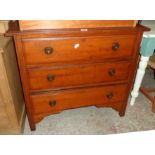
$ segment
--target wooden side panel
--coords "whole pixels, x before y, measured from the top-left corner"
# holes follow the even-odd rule
[[[21,30],[26,30],[43,29],[55,29],[72,28],[86,28],[109,27],[135,27],[137,22],[136,20],[21,20],[19,21],[20,29]]]
[[[18,120],[19,122],[22,114],[22,110],[24,105],[23,92],[20,81],[19,72],[18,70],[16,57],[15,52],[15,47],[14,47],[12,39],[11,39],[9,43],[5,48],[6,52],[4,52],[3,57],[5,65],[7,76],[9,84],[10,90],[11,88],[11,93],[12,97],[16,112],[17,116]]]
[[[32,106],[30,102],[30,94],[28,82],[27,69],[26,71],[25,60],[23,54],[23,49],[21,37],[20,35],[14,37],[16,47],[16,51],[18,60],[18,63],[20,71],[21,80],[23,88],[24,94],[25,104],[27,109],[27,113],[28,117],[31,130],[35,130],[36,127],[33,119],[32,108]]]
[[[133,58],[131,62],[132,66],[131,64],[131,74],[129,83],[128,90],[126,94],[126,100],[125,104],[123,104],[121,109],[120,110],[119,116],[120,114],[120,116],[124,116],[125,114],[126,107],[128,102],[128,100],[132,86],[133,86],[135,77],[138,64],[138,60],[140,53],[140,47],[143,34],[143,32],[139,32],[136,36],[135,46],[133,54]]]
[[[22,133],[25,119],[25,108],[24,103],[21,86],[20,83],[18,71],[15,57],[15,53],[13,43],[11,39],[6,39],[6,43],[2,45],[5,45],[1,48],[0,57],[0,105],[0,114],[1,112],[0,119],[0,133],[7,134],[18,134]],[[0,40],[1,39],[5,40],[5,38],[0,36]]]
[[[11,92],[8,81],[5,67],[3,57],[1,52],[0,57],[0,82],[1,80],[0,87],[0,105],[1,111],[0,109],[1,113],[0,122],[1,126],[0,130],[1,132],[3,131],[4,133],[5,129],[10,128],[14,128],[16,126],[18,129],[18,122],[14,106],[13,107],[13,102]]]

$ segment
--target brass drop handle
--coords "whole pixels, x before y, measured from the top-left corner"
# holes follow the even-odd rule
[[[116,72],[114,68],[108,70],[110,71],[108,72],[109,74],[109,76],[114,76]]]
[[[44,50],[45,54],[49,55],[52,54],[54,49],[51,47],[46,47]]]
[[[113,43],[112,45],[112,49],[113,51],[117,51],[120,47],[120,44],[116,42],[117,43]]]
[[[112,99],[114,95],[111,91],[110,93],[109,93],[105,96],[109,99]]]
[[[55,100],[51,100],[50,102],[49,100],[49,104],[51,107],[55,107],[56,105],[56,101]]]
[[[53,81],[55,78],[55,76],[51,74],[47,75],[47,80],[49,81]]]

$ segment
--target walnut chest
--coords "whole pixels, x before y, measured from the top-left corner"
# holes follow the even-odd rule
[[[59,26],[53,24],[55,28],[46,29],[42,29],[43,23],[41,26],[30,23],[26,22],[27,30],[23,25],[24,21],[19,21],[21,30],[16,23],[13,23],[7,35],[13,35],[15,40],[16,50],[20,72],[26,104],[27,112],[31,129],[35,130],[36,123],[42,120],[46,116],[60,112],[64,110],[88,106],[105,107],[110,107],[118,111],[120,116],[124,116],[130,90],[132,86],[137,65],[141,40],[143,32],[149,29],[139,25],[135,26],[128,25],[115,26],[113,21],[113,25],[103,26],[109,22],[105,21],[96,22],[94,21],[85,22],[88,24],[83,25],[85,21],[81,21],[83,26],[79,25],[80,21],[76,21],[77,27],[73,20],[66,24],[63,28],[59,20]],[[50,20],[49,24],[53,22]],[[29,28],[33,25],[33,28]]]

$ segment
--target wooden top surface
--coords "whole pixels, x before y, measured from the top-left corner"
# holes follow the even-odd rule
[[[72,32],[77,33],[82,32],[81,29],[81,28],[60,29],[50,29],[34,30],[27,30],[21,31],[19,25],[18,21],[13,21],[15,22],[10,23],[10,27],[9,29],[5,34],[5,36],[21,35],[38,34],[38,33],[41,34],[41,33],[46,34],[50,33],[54,34],[52,33],[56,33],[58,34],[63,32],[64,33],[74,33]],[[110,27],[94,28],[89,28],[88,31],[83,31],[83,33],[91,33],[91,32],[95,33],[96,32],[100,33],[101,32],[105,32],[105,30],[108,34],[109,33],[113,31],[115,31],[117,34],[117,30],[119,33],[121,29],[122,30],[127,32],[131,31],[129,32],[145,31],[150,31],[150,28],[143,26],[138,24],[136,27]]]

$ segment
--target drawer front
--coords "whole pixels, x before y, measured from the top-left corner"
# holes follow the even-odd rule
[[[125,100],[126,93],[127,89],[127,85],[115,85],[111,86],[99,87],[95,87],[80,89],[76,89],[60,91],[56,91],[52,93],[46,93],[38,95],[32,95],[31,97],[31,101],[33,108],[33,113],[37,115],[37,114],[50,113],[63,110],[65,109],[78,108],[78,107],[94,105],[102,104],[105,106],[112,106],[112,104],[116,102]]]
[[[57,63],[70,62],[86,60],[86,61],[97,60],[126,57],[130,57],[132,54],[136,37],[135,35],[120,36],[118,35],[119,36],[103,37],[99,37],[77,38],[62,38],[64,39],[56,38],[50,38],[28,39],[23,39],[24,51],[24,53],[26,60],[27,65],[37,64],[50,63]]]
[[[30,89],[33,90],[50,89],[57,88],[74,87],[77,85],[95,84],[99,83],[110,82],[115,82],[121,80],[127,80],[129,75],[130,63],[128,62],[113,62],[109,63],[98,63],[92,64],[72,65],[66,66],[58,68],[50,68],[30,69],[28,71],[30,85]]]

